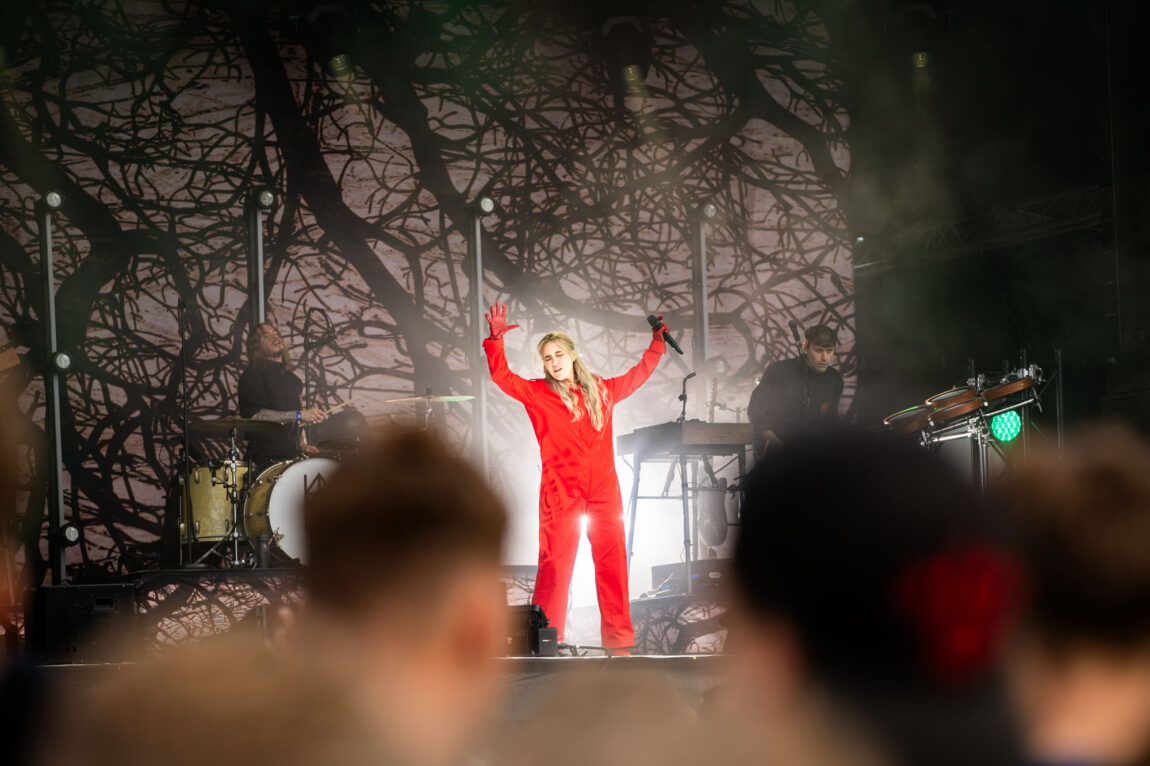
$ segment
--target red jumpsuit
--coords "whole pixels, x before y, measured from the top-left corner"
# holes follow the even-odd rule
[[[597,595],[601,618],[601,645],[610,649],[634,645],[634,631],[630,617],[622,499],[616,470],[612,428],[613,406],[634,392],[653,372],[666,348],[662,340],[653,340],[638,364],[619,377],[602,379],[609,397],[601,430],[595,430],[586,411],[582,394],[576,391],[578,406],[585,409],[577,421],[544,379],[525,379],[509,371],[502,339],[485,339],[483,343],[493,380],[504,392],[525,406],[539,443],[542,466],[539,506],[540,544],[536,582],[532,601],[541,607],[563,641],[570,583],[579,541],[581,516],[588,516],[588,533],[595,570]]]

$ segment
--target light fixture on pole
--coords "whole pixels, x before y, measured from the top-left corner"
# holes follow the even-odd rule
[[[339,78],[349,75],[355,67],[350,52],[354,37],[354,28],[347,10],[339,4],[317,4],[309,13],[307,19],[307,35],[312,53],[323,65],[329,76]]]
[[[484,316],[487,308],[484,296],[484,269],[482,257],[482,241],[483,233],[482,218],[495,212],[497,206],[493,197],[483,192],[468,206],[471,226],[470,246],[472,255],[471,278],[473,299],[472,314],[473,339],[472,346],[473,360],[472,371],[476,394],[473,423],[474,431],[473,446],[484,476],[488,477],[489,463],[487,433],[487,379],[488,373],[484,356],[480,349],[483,335]]]
[[[66,564],[62,532],[67,523],[64,517],[61,410],[61,374],[71,368],[71,357],[58,349],[55,296],[55,279],[52,234],[53,214],[62,208],[65,199],[59,191],[53,189],[44,192],[37,205],[37,217],[43,288],[45,343],[49,364],[44,368],[46,416],[45,428],[48,439],[47,457],[49,492],[47,499],[48,510],[49,567],[52,584],[61,585],[65,584]]]
[[[275,206],[277,199],[274,191],[267,188],[259,188],[247,193],[245,200],[245,221],[247,238],[248,274],[248,290],[252,328],[266,322],[266,304],[264,282],[264,242],[263,238],[264,214]]]
[[[693,298],[695,309],[694,336],[692,344],[692,367],[703,375],[704,390],[710,392],[714,377],[706,366],[709,355],[709,317],[708,313],[709,291],[707,276],[707,226],[719,220],[720,208],[713,201],[708,201],[699,206],[696,217],[697,235],[693,280]]]

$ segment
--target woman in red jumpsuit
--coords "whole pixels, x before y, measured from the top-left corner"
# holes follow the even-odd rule
[[[552,332],[541,339],[537,347],[544,364],[544,378],[527,380],[509,371],[502,336],[519,325],[507,325],[505,305],[495,304],[486,316],[491,334],[483,343],[493,380],[504,392],[524,405],[539,443],[542,466],[539,506],[540,544],[536,582],[532,602],[542,608],[563,642],[570,583],[580,535],[581,517],[588,517],[587,529],[595,570],[597,596],[601,617],[601,642],[606,649],[625,650],[634,644],[634,630],[630,619],[622,500],[615,464],[612,428],[613,406],[634,392],[653,372],[665,350],[662,326],[653,331],[653,340],[639,363],[622,375],[614,378],[599,378],[585,366],[568,335]]]

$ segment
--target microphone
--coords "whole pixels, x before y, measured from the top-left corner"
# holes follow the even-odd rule
[[[665,342],[673,349],[681,355],[684,353],[682,349],[665,328],[664,329],[662,335]],[[658,329],[663,324],[655,315],[651,314],[647,316],[647,320],[652,329]]]
[[[796,344],[801,348],[802,344],[798,330],[798,322],[792,319],[788,323],[792,336]]]
[[[692,372],[685,376],[684,381],[688,380],[696,376],[696,372],[692,371]]]

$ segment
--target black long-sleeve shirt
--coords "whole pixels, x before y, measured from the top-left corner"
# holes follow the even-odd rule
[[[301,408],[302,381],[280,362],[266,362],[262,364],[249,366],[240,376],[238,390],[240,417],[251,418],[260,410],[297,411]],[[275,460],[291,459],[298,455],[298,430],[294,423],[273,430],[253,432],[247,435],[248,449],[247,458],[257,464]]]
[[[761,454],[766,445],[762,433],[772,430],[784,443],[800,433],[832,426],[837,420],[839,404],[844,385],[842,375],[833,367],[819,373],[809,368],[803,357],[795,357],[770,364],[763,373],[759,384],[752,393],[748,407],[748,416],[754,431],[756,454]]]

